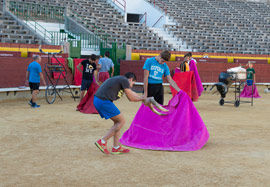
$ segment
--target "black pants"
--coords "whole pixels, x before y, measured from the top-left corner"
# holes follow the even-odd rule
[[[154,98],[159,104],[163,105],[164,99],[164,92],[163,85],[161,84],[148,84],[148,96],[146,97],[154,97]]]

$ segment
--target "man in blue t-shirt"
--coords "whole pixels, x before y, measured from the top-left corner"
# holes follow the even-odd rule
[[[31,99],[28,103],[31,107],[35,108],[39,108],[41,106],[36,104],[37,98],[37,94],[39,93],[40,79],[41,78],[45,86],[46,86],[46,83],[42,73],[41,67],[40,62],[41,64],[41,57],[39,56],[34,56],[34,61],[31,63],[29,65],[27,69],[26,76],[26,85],[29,81],[29,86],[31,90],[32,94],[32,98]]]
[[[110,68],[112,68],[111,77],[113,77],[114,73],[114,65],[113,61],[109,58],[110,54],[109,51],[107,51],[105,52],[105,56],[104,58],[100,58],[99,63],[98,61],[99,80],[97,80],[101,83],[102,83],[109,78],[110,78],[109,72],[110,70]]]
[[[181,90],[180,89],[170,75],[170,71],[169,68],[165,62],[170,60],[171,54],[167,51],[162,51],[159,56],[153,57],[146,60],[145,63],[143,67],[144,73],[144,97],[154,97],[155,100],[159,103],[163,105],[164,99],[164,90],[162,85],[163,81],[162,76],[166,77],[169,83],[177,92]]]

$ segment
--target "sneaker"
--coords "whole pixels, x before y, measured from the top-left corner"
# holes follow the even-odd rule
[[[128,153],[131,151],[128,149],[122,148],[121,146],[117,149],[116,150],[113,146],[111,154],[117,154]]]
[[[38,105],[35,103],[33,103],[32,106],[32,108],[40,108],[40,105]]]
[[[105,154],[109,155],[110,153],[107,148],[106,142],[105,144],[102,144],[101,139],[100,139],[96,142],[95,143],[95,144],[100,150],[101,151]]]
[[[31,107],[33,104],[31,99],[28,103]]]

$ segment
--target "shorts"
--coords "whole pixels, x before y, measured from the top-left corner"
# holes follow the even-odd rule
[[[164,99],[164,91],[162,83],[158,84],[148,84],[148,93],[147,97],[154,97],[154,98],[159,104],[163,105]]]
[[[119,109],[115,106],[113,102],[109,100],[103,100],[95,96],[94,97],[94,102],[93,100],[94,105],[101,117],[101,118],[105,118],[106,120],[115,116],[119,115],[120,113]]]
[[[253,82],[253,80],[246,80],[248,86],[252,86]]]
[[[93,81],[94,80],[88,80],[82,79],[81,90],[82,91],[88,90]]]
[[[34,90],[39,90],[40,83],[35,83],[29,82],[29,86],[31,91]]]
[[[110,78],[109,73],[107,72],[99,72],[99,81],[102,82],[103,82],[109,78]]]

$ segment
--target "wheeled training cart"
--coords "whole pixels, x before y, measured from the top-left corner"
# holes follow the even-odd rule
[[[71,95],[75,102],[75,97],[66,78],[67,71],[66,70],[64,65],[57,59],[56,55],[62,53],[62,49],[59,53],[54,53],[46,52],[42,51],[41,46],[40,48],[40,52],[48,55],[48,62],[45,64],[44,69],[45,74],[47,79],[47,87],[45,91],[45,96],[47,103],[52,104],[53,104],[56,98],[56,94],[62,100],[63,100],[60,94],[61,91],[72,94]],[[57,86],[61,78],[62,79],[65,81],[66,85],[61,85]],[[56,59],[54,63],[50,62],[52,58]],[[52,76],[55,79],[53,80],[52,81]]]
[[[252,86],[252,94],[251,101],[249,101],[241,100],[241,99],[240,95],[243,88],[247,81],[246,77],[247,77],[246,71],[239,71],[239,72],[232,70],[234,71],[230,71],[230,69],[226,71],[228,72],[222,72],[219,77],[219,82],[214,85],[218,88],[217,89],[221,95],[221,99],[220,99],[219,103],[221,106],[225,104],[223,103],[229,103],[234,104],[235,107],[239,107],[240,105],[240,103],[251,103],[251,106],[253,106],[253,101],[254,83],[251,85],[248,86]],[[231,86],[234,90],[234,100],[229,101],[225,101],[225,98],[228,91]]]

